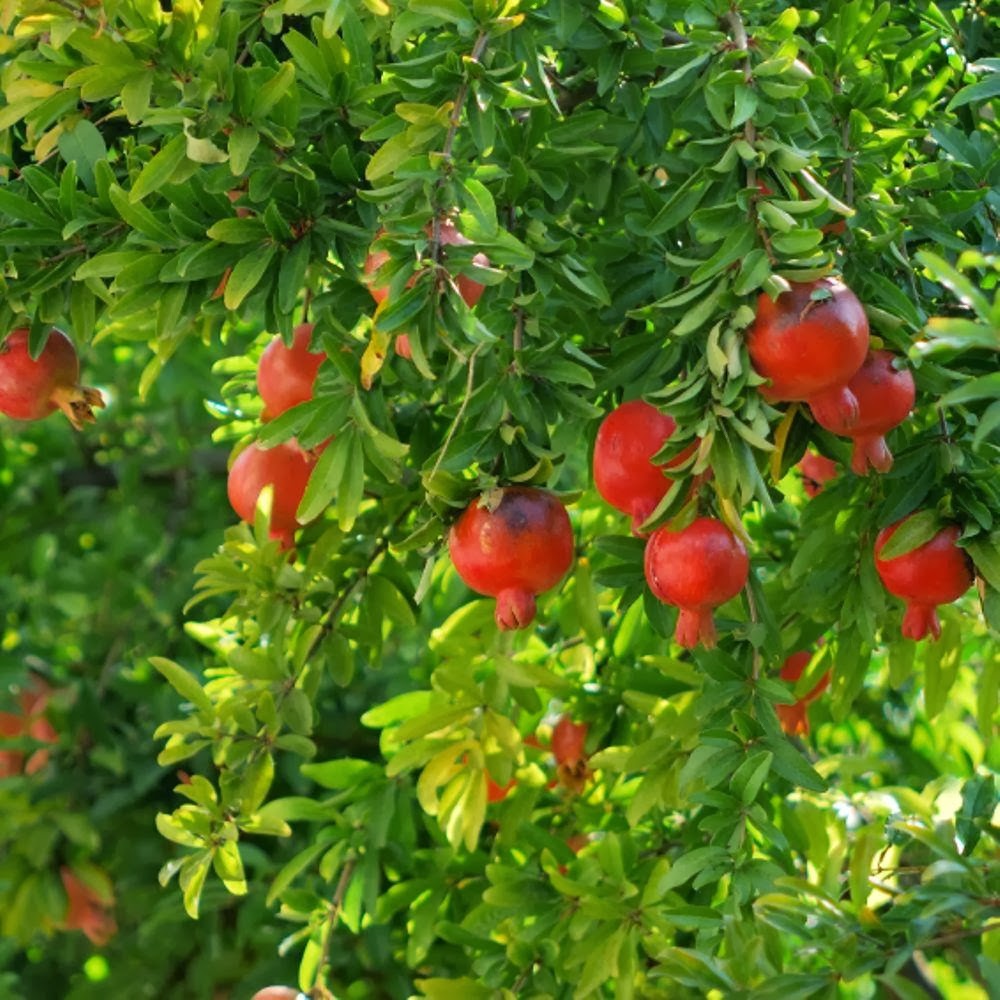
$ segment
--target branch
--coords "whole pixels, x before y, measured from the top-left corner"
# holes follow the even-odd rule
[[[737,7],[731,6],[724,19],[728,26],[736,49],[744,53],[742,64],[744,81],[748,87],[753,85],[752,65],[749,54],[749,42],[744,23]],[[744,137],[747,143],[753,146],[757,139],[756,127],[751,117],[744,124]],[[747,179],[747,187],[756,188],[756,164],[752,162],[746,167]],[[754,199],[751,198],[749,213],[751,220],[756,214]]]
[[[325,968],[328,964],[330,951],[334,932],[343,904],[344,898],[356,865],[355,857],[349,857],[345,863],[340,875],[331,903],[330,909],[327,916],[327,930],[324,939],[320,958],[317,964],[315,976],[311,992],[317,992],[320,987]]]

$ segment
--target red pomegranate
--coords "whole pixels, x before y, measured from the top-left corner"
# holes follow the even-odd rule
[[[916,640],[924,638],[930,632],[936,640],[942,633],[936,605],[953,602],[969,588],[974,578],[970,558],[956,543],[961,529],[956,525],[947,525],[926,543],[900,556],[882,560],[880,553],[887,542],[911,514],[884,529],[877,537],[874,548],[876,569],[886,589],[893,595],[904,599],[906,607],[902,625],[902,636]]]
[[[676,641],[685,648],[692,648],[700,642],[708,648],[714,647],[717,638],[711,610],[735,596],[745,586],[749,571],[749,560],[743,544],[725,524],[713,518],[701,517],[682,530],[673,531],[666,527],[658,529],[651,535],[646,547],[644,564],[646,580],[657,599],[680,608],[675,634]]]
[[[828,669],[816,684],[806,695],[790,704],[777,704],[775,708],[784,733],[791,735],[808,735],[810,729],[807,712],[808,705],[817,699],[830,684],[831,673]],[[799,651],[789,656],[785,661],[779,674],[780,678],[792,684],[798,681],[812,657],[812,653],[808,651]]]
[[[915,403],[915,385],[911,372],[906,369],[899,370],[894,367],[895,355],[888,351],[879,350],[868,353],[863,365],[848,383],[848,389],[854,394],[858,404],[858,418],[852,426],[842,421],[827,421],[816,414],[817,421],[835,434],[850,437],[854,440],[851,468],[857,475],[865,475],[869,467],[883,473],[888,472],[893,462],[893,457],[884,438],[885,434],[906,419]]]
[[[279,540],[284,550],[292,547],[294,533],[299,526],[296,514],[315,461],[294,441],[288,441],[267,450],[254,443],[245,448],[237,457],[230,468],[228,480],[228,496],[234,511],[244,522],[253,523],[258,498],[264,486],[273,485],[273,492],[270,525],[270,537]]]
[[[32,359],[28,350],[29,332],[27,328],[17,328],[10,333],[0,346],[0,413],[19,420],[39,420],[60,408],[77,430],[85,423],[94,420],[93,407],[104,407],[104,401],[99,391],[79,384],[80,365],[75,347],[67,335],[57,328],[51,329],[45,344],[37,359]]]
[[[797,465],[802,475],[804,491],[811,498],[822,492],[825,483],[837,476],[837,463],[830,459],[815,452],[807,451]]]
[[[759,296],[755,321],[747,336],[747,348],[756,371],[770,380],[770,386],[761,386],[761,393],[770,401],[806,401],[823,426],[835,421],[844,426],[851,426],[858,416],[858,402],[846,385],[863,363],[869,347],[869,330],[867,318],[859,300],[840,279],[828,277],[805,283],[796,283],[774,301],[765,292]],[[819,292],[827,293],[827,297],[819,299],[812,297]]]
[[[285,986],[279,986],[275,985],[266,987],[255,993],[251,1000],[300,1000],[304,995],[294,988]]]
[[[281,336],[275,336],[265,349],[258,364],[257,373],[258,391],[265,405],[266,419],[273,419],[294,406],[312,399],[314,382],[319,368],[326,357],[325,353],[309,351],[309,346],[314,324],[305,323],[295,327],[293,345],[288,347]]]
[[[575,723],[569,715],[563,715],[553,727],[551,742],[551,748],[557,764],[573,766],[586,759],[585,744],[588,732],[588,727],[586,723]]]
[[[486,775],[487,802],[491,804],[495,804],[503,801],[510,792],[516,786],[516,781],[513,777],[503,786],[499,785],[488,773]]]
[[[614,508],[632,516],[632,532],[638,536],[640,527],[660,502],[672,483],[662,470],[677,466],[696,450],[697,444],[693,443],[674,459],[662,465],[653,464],[651,460],[676,430],[676,421],[643,400],[633,400],[618,407],[605,417],[598,431],[594,446],[593,467],[595,487],[603,498]]]
[[[480,593],[497,598],[495,616],[498,627],[503,630],[525,628],[534,618],[536,609],[535,596],[552,588],[563,578],[573,561],[574,545],[571,526],[564,506],[552,493],[531,487],[509,486],[489,491],[469,505],[452,527],[449,534],[449,552],[458,574],[469,587]]]
[[[388,297],[388,286],[377,284],[377,271],[391,258],[386,250],[371,250],[364,263],[364,271],[368,279],[368,287],[375,301],[380,303]],[[463,299],[469,308],[474,307],[480,299],[485,289],[482,284],[465,275],[458,275],[455,279],[455,283]],[[442,219],[439,225],[439,237],[442,246],[467,246],[472,242],[462,234],[450,219]],[[476,253],[473,258],[473,263],[480,267],[486,268],[490,266],[490,260],[485,253]],[[430,238],[433,233],[433,223],[428,223],[425,227],[425,233]],[[405,357],[404,348],[399,343],[404,334],[397,341],[397,351]],[[384,235],[384,230],[380,230],[376,238]],[[415,279],[411,278],[406,287],[411,286]]]

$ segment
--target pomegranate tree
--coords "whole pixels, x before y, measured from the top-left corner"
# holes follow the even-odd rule
[[[274,337],[262,354],[257,369],[257,383],[258,391],[265,405],[264,419],[273,419],[294,406],[312,399],[315,379],[320,366],[326,357],[325,353],[309,351],[309,347],[314,324],[305,323],[295,327],[292,347],[287,346],[281,336]]]
[[[716,631],[711,610],[734,597],[747,584],[749,561],[744,545],[726,525],[714,518],[700,517],[678,532],[666,526],[656,530],[650,537],[646,547],[644,564],[646,580],[654,595],[663,602],[678,607],[680,611],[675,632],[675,640],[684,648],[692,648],[700,642],[709,649],[716,644]]]
[[[273,489],[270,523],[270,537],[279,540],[284,549],[291,549],[295,532],[299,526],[296,514],[314,464],[314,459],[294,441],[288,441],[267,450],[254,443],[245,448],[237,457],[230,468],[228,480],[228,496],[234,511],[244,522],[253,523],[258,498],[265,486],[271,485]]]
[[[0,346],[0,413],[19,420],[36,420],[44,418],[59,408],[77,430],[85,423],[94,420],[93,408],[106,405],[99,390],[79,385],[80,366],[77,352],[70,338],[58,328],[51,329],[39,357],[33,359],[29,352],[29,332],[27,328],[17,328],[10,333]]]
[[[596,436],[593,460],[594,484],[599,493],[611,506],[631,516],[633,533],[638,535],[640,526],[653,512],[673,483],[664,473],[665,469],[677,466],[693,453],[697,446],[693,444],[672,460],[663,464],[653,464],[652,459],[676,430],[675,419],[642,400],[633,400],[618,407],[604,418]]]
[[[489,491],[470,504],[451,528],[448,541],[451,558],[460,577],[472,590],[497,599],[495,618],[501,630],[523,629],[533,621],[536,611],[536,595],[551,589],[565,576],[573,561],[574,546],[571,526],[563,504],[552,493],[532,487],[508,486]]]
[[[876,569],[886,590],[907,602],[902,625],[902,635],[918,641],[931,633],[935,639],[941,636],[941,627],[936,606],[957,600],[971,585],[974,578],[971,561],[965,551],[956,544],[960,531],[959,526],[953,524],[943,527],[929,541],[899,556],[883,559],[880,554],[886,544],[912,514],[883,529],[878,536],[874,548]]]
[[[854,442],[851,467],[856,474],[864,476],[870,467],[882,473],[888,472],[894,461],[883,435],[907,418],[915,402],[915,384],[910,370],[895,368],[896,356],[885,350],[869,352],[862,366],[849,382],[848,387],[858,402],[858,416],[853,424],[837,419],[831,421],[816,414],[817,421],[833,433],[852,438]]]
[[[770,385],[761,386],[762,395],[769,401],[806,401],[817,419],[825,426],[831,423],[850,428],[858,418],[858,402],[847,384],[863,363],[869,347],[869,326],[863,307],[852,291],[839,278],[827,277],[810,282],[793,283],[790,289],[773,300],[765,293],[759,295],[755,321],[747,336],[747,348],[756,371],[770,380]]]

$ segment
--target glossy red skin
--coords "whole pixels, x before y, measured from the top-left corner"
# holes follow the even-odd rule
[[[839,279],[827,277],[813,282],[791,284],[791,289],[773,300],[764,292],[759,296],[755,321],[747,336],[747,347],[756,372],[771,380],[770,385],[761,387],[762,394],[770,401],[807,401],[817,419],[825,423],[839,421],[848,426],[857,418],[857,401],[846,385],[864,362],[869,346],[869,330],[867,318],[859,300]],[[833,296],[821,301],[814,301],[809,297],[816,289],[827,289]]]
[[[294,406],[312,400],[315,379],[319,369],[326,356],[324,352],[313,352],[308,349],[314,324],[301,324],[295,328],[293,344],[288,348],[281,336],[274,337],[262,354],[257,369],[257,386],[269,419],[273,419]]]
[[[618,407],[604,418],[596,436],[593,460],[594,484],[601,496],[616,509],[631,516],[633,533],[638,535],[640,526],[652,513],[672,484],[672,480],[663,474],[663,470],[678,465],[693,453],[698,444],[693,444],[674,459],[662,465],[653,464],[651,460],[676,430],[674,418],[642,400],[633,400]]]
[[[39,420],[61,408],[77,430],[85,422],[94,420],[93,407],[104,407],[103,398],[97,390],[79,385],[79,360],[73,342],[60,329],[52,329],[38,358],[33,360],[29,352],[29,332],[27,328],[19,328],[12,331],[0,346],[0,413],[19,420]]]
[[[827,457],[808,450],[797,465],[802,475],[804,491],[811,498],[821,493],[825,483],[837,476],[837,463]]]
[[[807,711],[808,705],[817,699],[830,684],[831,671],[827,670],[813,688],[801,698],[792,703],[775,705],[775,709],[784,732],[790,735],[808,735],[810,729]],[[812,653],[808,651],[799,651],[789,656],[785,661],[779,674],[781,679],[793,684],[799,679],[812,657]]]
[[[535,616],[535,596],[550,589],[560,582],[572,564],[574,553],[572,529],[564,506],[552,493],[531,487],[509,486],[498,489],[471,503],[451,528],[449,535],[449,552],[458,574],[468,586],[479,593],[497,598],[496,621],[502,630],[527,627]],[[492,505],[492,509],[481,504],[483,500]]]
[[[364,265],[364,272],[368,278],[368,289],[377,303],[383,302],[388,297],[388,286],[376,284],[375,273],[391,258],[386,250],[371,250],[366,258]],[[485,290],[485,286],[465,275],[459,275],[453,280],[468,308],[472,308],[477,304]],[[439,237],[442,246],[456,245],[461,246],[469,245],[471,241],[458,231],[453,222],[446,219],[439,223]],[[477,252],[472,261],[478,266],[485,268],[491,266],[487,254]],[[433,231],[432,223],[425,225],[425,233],[430,237]],[[400,336],[397,340],[397,349],[401,356],[409,357],[399,345]],[[411,287],[415,279],[411,278],[405,287]],[[378,236],[384,235],[384,230],[379,230]]]
[[[680,609],[675,635],[676,641],[685,648],[692,648],[700,642],[708,648],[715,646],[716,634],[711,609],[726,602],[740,592],[748,579],[749,561],[744,545],[725,524],[713,518],[701,517],[679,532],[665,527],[658,529],[650,536],[645,552],[644,567],[647,582],[656,598]]]
[[[858,401],[858,416],[854,425],[848,426],[841,420],[825,421],[817,416],[817,422],[836,434],[854,439],[851,467],[857,475],[865,475],[870,467],[881,473],[888,472],[894,461],[883,435],[907,419],[915,403],[915,386],[912,374],[908,369],[898,370],[892,366],[897,357],[889,351],[877,350],[869,353],[860,369],[850,380],[848,387]]]
[[[552,729],[551,748],[557,764],[573,767],[581,761],[586,759],[585,744],[588,732],[588,727],[586,723],[576,723],[567,715],[563,715]]]
[[[965,551],[955,544],[960,532],[958,525],[948,525],[922,546],[895,558],[883,560],[878,554],[907,517],[885,528],[878,536],[874,548],[876,569],[886,589],[893,595],[904,599],[906,606],[902,627],[904,637],[919,640],[931,633],[935,639],[940,637],[941,628],[935,606],[954,601],[964,593],[973,582],[974,577],[970,560]]]
[[[255,993],[251,1000],[297,1000],[301,995],[299,991],[295,988],[283,986],[270,986],[262,989]]]
[[[242,521],[253,523],[257,500],[265,485],[274,484],[270,525],[270,537],[279,540],[285,549],[292,548],[294,532],[300,526],[295,516],[315,461],[292,440],[266,450],[254,443],[243,450],[232,464],[228,479],[228,494],[231,505]]]

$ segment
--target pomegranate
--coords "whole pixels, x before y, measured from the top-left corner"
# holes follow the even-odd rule
[[[822,492],[825,483],[837,476],[837,463],[830,459],[815,452],[807,451],[798,464],[802,476],[804,491],[811,498]]]
[[[807,713],[808,705],[817,699],[829,685],[832,673],[828,670],[808,693],[793,703],[775,705],[776,712],[784,732],[790,735],[808,735],[810,729]],[[799,651],[789,656],[785,661],[779,674],[780,678],[792,684],[798,681],[812,657],[812,653],[808,651]]]
[[[54,744],[58,742],[59,734],[44,715],[51,692],[49,685],[34,677],[18,697],[19,713],[0,712],[0,738],[21,738],[26,737],[43,744]],[[20,750],[0,750],[0,778],[9,777],[20,774],[32,775],[44,768],[50,759],[50,750],[44,746],[36,750],[25,753]]]
[[[713,518],[701,517],[677,532],[663,526],[652,533],[646,546],[644,564],[646,580],[657,599],[680,608],[675,634],[676,641],[685,648],[692,648],[700,642],[709,649],[716,644],[716,633],[711,610],[735,596],[745,586],[749,571],[749,560],[743,544],[725,524]]]
[[[75,347],[67,335],[57,328],[51,329],[44,347],[37,359],[32,359],[28,351],[29,333],[28,328],[16,328],[0,346],[0,413],[19,420],[39,420],[58,409],[62,410],[75,428],[80,429],[84,423],[95,420],[92,407],[103,407],[105,401],[98,390],[79,385],[80,366]]]
[[[562,764],[573,766],[586,759],[585,744],[588,732],[588,727],[586,723],[576,723],[567,715],[563,715],[553,727],[551,743],[551,748],[557,764]]]
[[[554,587],[565,575],[573,561],[574,547],[572,531],[564,506],[552,493],[531,487],[511,486],[491,490],[469,505],[452,527],[449,534],[449,551],[456,570],[465,583],[477,592],[497,598],[495,617],[498,627],[503,630],[523,629],[534,619],[536,608],[535,596]]]
[[[312,399],[314,382],[319,368],[326,356],[324,352],[311,352],[309,346],[314,324],[305,323],[295,327],[293,345],[287,347],[281,336],[274,337],[262,354],[257,369],[257,381],[258,391],[265,405],[266,419],[273,419],[294,406]]]
[[[664,469],[677,466],[696,450],[698,443],[693,443],[674,459],[662,465],[653,464],[652,458],[677,429],[675,419],[642,400],[633,400],[618,407],[605,417],[600,426],[595,442],[593,464],[595,488],[610,505],[632,517],[632,532],[638,536],[640,526],[652,513],[672,484],[672,480],[664,475]]]
[[[383,302],[388,297],[388,286],[375,284],[377,271],[391,258],[386,250],[371,250],[364,263],[364,271],[368,279],[369,290],[377,303]],[[473,308],[479,301],[485,289],[482,284],[465,275],[460,274],[455,279],[455,283],[463,299],[469,308]],[[453,246],[468,246],[471,242],[455,226],[450,219],[442,219],[439,224],[439,236],[442,247]],[[483,268],[490,267],[490,259],[483,253],[476,253],[473,258],[473,263]],[[428,223],[424,230],[428,238],[433,236],[433,223]],[[397,346],[398,353],[405,357],[404,348]],[[415,279],[411,278],[406,287],[411,287]],[[385,230],[380,230],[377,236],[383,235]]]
[[[486,776],[487,798],[488,803],[495,804],[503,801],[516,784],[516,780],[512,778],[505,785],[501,786],[488,774]]]
[[[304,995],[294,988],[283,986],[270,986],[262,989],[255,993],[251,1000],[298,1000]]]
[[[825,426],[834,422],[843,427],[851,427],[858,418],[858,401],[846,385],[863,363],[869,347],[869,329],[866,315],[858,299],[841,280],[828,277],[811,282],[794,284],[774,301],[764,292],[759,296],[755,321],[747,336],[747,348],[756,371],[770,380],[770,386],[761,386],[761,392],[768,401],[807,401],[816,419]],[[829,293],[825,299],[812,298],[816,292]]]
[[[259,494],[266,485],[274,485],[270,523],[270,537],[279,540],[284,549],[292,548],[294,532],[299,525],[296,514],[314,464],[313,458],[294,441],[288,441],[266,450],[252,443],[238,455],[230,468],[228,480],[228,496],[234,511],[244,521],[252,524]]]
[[[858,404],[858,416],[853,426],[838,420],[830,422],[816,415],[819,423],[836,434],[854,439],[851,467],[857,475],[865,475],[869,467],[883,473],[888,472],[893,462],[893,457],[884,438],[885,434],[906,419],[915,403],[915,387],[912,375],[908,369],[897,370],[894,366],[895,355],[885,349],[869,352],[862,366],[848,383],[848,389],[854,394]]]
[[[875,566],[885,588],[893,595],[904,599],[906,607],[902,625],[902,636],[916,640],[924,638],[930,631],[935,639],[941,636],[941,627],[935,606],[954,601],[968,589],[974,578],[971,561],[963,549],[956,544],[961,529],[956,525],[947,525],[923,545],[895,558],[882,559],[879,554],[887,542],[911,514],[884,529],[877,537],[874,548]]]
[[[60,875],[67,897],[67,911],[60,926],[72,930],[77,929],[82,931],[92,943],[100,947],[106,945],[118,930],[116,922],[111,910],[114,901],[109,889],[98,889],[91,885],[92,878],[85,881],[69,866],[61,866]]]

